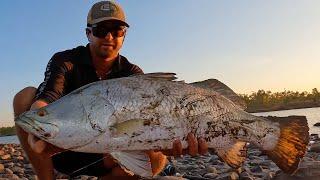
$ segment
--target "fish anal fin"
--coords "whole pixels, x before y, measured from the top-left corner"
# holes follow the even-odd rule
[[[278,117],[271,117],[267,117],[267,119],[278,122],[280,126],[280,136],[278,141],[274,149],[266,151],[266,153],[270,159],[274,161],[280,169],[281,169],[286,173],[293,174],[298,167],[300,161],[303,157],[307,149],[307,146],[309,142],[309,128],[307,122],[306,116],[300,116]]]
[[[247,153],[246,142],[240,141],[238,141],[232,144],[228,147],[227,148],[215,149],[215,151],[220,158],[230,166],[234,168],[237,168],[241,166],[245,160],[246,158]]]
[[[132,175],[134,174],[147,178],[152,178],[153,176],[152,168],[151,163],[149,159],[149,157],[145,152],[141,151],[121,151],[119,152],[112,152],[110,153],[113,158],[117,160],[121,167],[123,169],[128,173]]]

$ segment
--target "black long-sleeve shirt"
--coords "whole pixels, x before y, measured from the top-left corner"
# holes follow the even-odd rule
[[[44,81],[40,84],[37,90],[35,99],[38,100],[40,99],[50,103],[58,99],[76,89],[92,82],[99,81],[99,79],[97,76],[96,71],[93,65],[92,60],[90,53],[89,45],[85,46],[87,47],[82,46],[69,50],[57,53],[53,55],[48,64],[46,69]],[[116,60],[111,69],[111,70],[107,75],[107,79],[117,78],[129,76],[133,74],[143,74],[143,72],[138,66],[131,63],[123,56],[119,55]]]

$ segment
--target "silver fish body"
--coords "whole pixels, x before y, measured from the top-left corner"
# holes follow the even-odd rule
[[[215,149],[218,155],[232,166],[237,166],[245,159],[241,158],[241,151],[245,149],[246,142],[253,143],[263,150],[271,152],[278,147],[282,137],[281,121],[272,120],[252,115],[246,112],[227,98],[214,91],[197,87],[181,82],[172,81],[172,75],[161,74],[148,74],[96,82],[82,87],[41,109],[27,112],[16,121],[22,128],[59,147],[75,151],[98,153],[129,151],[138,151],[154,149],[171,149],[173,140],[177,139],[181,140],[183,148],[187,147],[186,135],[191,132],[197,136],[206,139],[209,147]],[[289,166],[287,171],[291,173],[293,168],[291,166],[296,166],[297,161],[304,153],[308,131],[304,121],[303,129],[292,136],[303,136],[301,140],[297,140],[299,145],[297,154],[293,154],[295,161]],[[288,142],[293,144],[296,142]]]

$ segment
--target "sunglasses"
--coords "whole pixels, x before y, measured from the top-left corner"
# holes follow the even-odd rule
[[[109,27],[97,26],[91,25],[92,29],[90,30],[89,28],[89,31],[91,31],[93,35],[94,36],[100,38],[105,38],[109,32],[114,38],[120,37],[122,37],[124,36],[126,32],[126,28],[118,27]]]

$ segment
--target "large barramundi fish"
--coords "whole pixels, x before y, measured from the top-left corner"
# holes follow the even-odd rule
[[[160,149],[171,149],[173,140],[181,140],[183,148],[187,148],[187,133],[193,133],[198,137],[204,138],[208,142],[208,147],[214,149],[218,156],[232,167],[239,167],[245,159],[246,153],[245,146],[247,142],[254,144],[262,150],[286,173],[293,173],[297,168],[300,160],[304,155],[309,139],[308,126],[306,118],[302,116],[292,116],[281,118],[274,117],[270,118],[257,117],[244,111],[242,106],[233,102],[223,90],[213,90],[207,89],[200,83],[190,85],[181,81],[176,81],[175,73],[152,73],[146,74],[95,82],[82,87],[41,109],[28,111],[17,118],[16,123],[25,130],[52,144],[61,148],[79,152],[100,153],[110,153],[124,169],[144,177],[152,177],[156,175],[152,170],[148,156],[143,152],[147,150]]]

